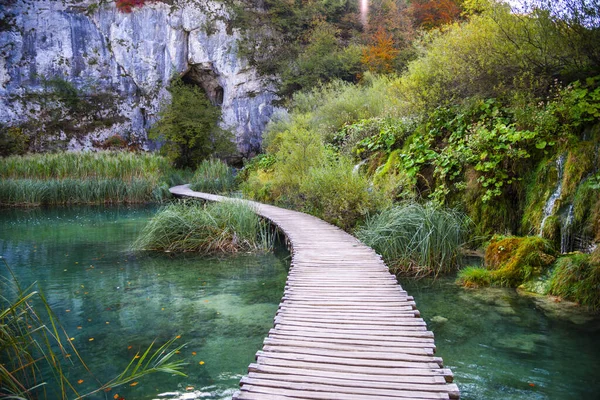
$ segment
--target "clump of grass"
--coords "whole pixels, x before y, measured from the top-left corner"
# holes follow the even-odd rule
[[[274,237],[267,222],[261,220],[249,206],[241,202],[228,201],[219,203],[203,204],[193,201],[184,201],[165,206],[147,225],[143,230],[133,246],[136,250],[152,250],[170,252],[196,252],[204,254],[219,253],[231,253],[242,251],[270,250],[274,243]]]
[[[40,154],[7,157],[0,160],[0,204],[12,206],[29,206],[67,204],[141,203],[159,201],[169,197],[168,186],[169,180],[173,175],[173,169],[166,158],[154,154],[122,152],[99,152],[97,153],[70,153]]]
[[[157,372],[163,372],[185,376],[181,371],[183,361],[172,359],[183,346],[172,348],[175,339],[170,340],[156,350],[152,351],[154,343],[148,347],[144,353],[135,356],[120,375],[86,394],[79,393],[76,386],[69,378],[68,370],[77,362],[86,370],[91,373],[66,332],[61,325],[44,295],[35,289],[35,284],[30,287],[23,289],[3,258],[1,263],[8,270],[10,278],[3,278],[0,284],[2,291],[0,297],[0,380],[0,398],[23,399],[55,399],[84,398],[96,393],[125,384],[149,374]]]
[[[481,267],[475,266],[469,266],[462,269],[458,272],[458,277],[457,282],[462,285],[470,288],[483,287],[490,286],[492,281],[491,271]]]
[[[210,193],[228,193],[236,189],[236,182],[233,169],[223,162],[217,159],[210,159],[208,160],[204,160],[197,168],[192,179],[190,187],[192,190]]]
[[[356,231],[356,236],[366,244],[372,247],[385,258],[391,268],[398,273],[416,275],[428,275],[451,271],[458,267],[461,248],[467,243],[470,222],[467,217],[456,211],[439,207],[431,203],[423,205],[416,203],[411,203],[390,208],[366,220],[365,224]]]
[[[588,307],[594,311],[600,310],[600,260],[594,259],[593,255],[579,253],[575,253],[558,259],[555,264],[555,267],[550,278],[550,287],[549,294],[556,295]],[[595,258],[599,258],[600,250],[596,250],[597,254]]]

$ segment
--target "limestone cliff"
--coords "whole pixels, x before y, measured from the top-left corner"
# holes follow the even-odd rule
[[[144,140],[146,131],[155,119],[162,101],[168,101],[169,94],[165,89],[172,77],[178,75],[203,87],[212,101],[222,107],[222,126],[235,132],[239,151],[245,154],[254,151],[260,146],[261,134],[273,111],[274,91],[238,53],[239,32],[232,26],[229,12],[221,2],[209,0],[181,0],[174,3],[150,2],[127,13],[118,11],[113,2],[12,0],[0,7],[0,123],[12,125],[39,120],[52,104],[35,98],[36,94],[42,93],[50,80],[58,78],[68,83],[67,88],[75,87],[88,98],[79,117],[66,117],[90,120],[86,130],[70,141],[70,148],[91,146],[92,140],[118,134]]]

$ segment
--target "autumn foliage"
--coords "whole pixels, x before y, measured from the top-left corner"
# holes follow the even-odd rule
[[[411,13],[415,24],[420,27],[427,28],[432,28],[453,22],[455,20],[460,16],[461,12],[459,5],[453,0],[416,0],[411,3]]]
[[[134,7],[141,7],[146,4],[146,0],[116,0],[116,6],[119,11],[125,13],[131,13]]]
[[[399,51],[395,46],[392,35],[387,32],[382,28],[379,28],[372,37],[372,44],[364,49],[361,61],[371,72],[388,73],[392,71],[394,62],[399,52]]]

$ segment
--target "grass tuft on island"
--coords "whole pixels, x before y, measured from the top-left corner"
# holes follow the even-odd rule
[[[467,243],[470,221],[465,215],[453,210],[439,207],[430,202],[424,205],[417,203],[407,203],[407,204],[390,208],[370,218],[356,231],[356,235],[362,242],[371,247],[384,257],[390,266],[396,273],[420,276],[437,274],[454,270],[458,267],[462,247]]]
[[[148,250],[170,252],[194,252],[204,254],[233,253],[241,251],[268,251],[273,248],[275,237],[270,228],[268,222],[261,220],[250,206],[238,201],[229,201],[205,204],[195,201],[182,201],[164,206],[144,228],[133,246],[134,250]]]
[[[168,160],[161,156],[149,153],[115,152],[99,152],[36,154],[21,156],[12,156],[0,159],[0,205],[11,206],[26,206],[78,204],[132,203],[159,202],[169,197],[168,186],[177,183],[182,183]]]
[[[195,191],[218,194],[226,194],[231,192],[236,189],[236,181],[233,168],[230,167],[222,161],[217,159],[210,159],[208,160],[204,160],[197,168],[194,174],[190,188]]]

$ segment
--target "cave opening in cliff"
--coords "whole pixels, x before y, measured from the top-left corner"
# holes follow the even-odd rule
[[[187,72],[182,76],[182,80],[185,84],[198,86],[203,89],[211,103],[217,106],[222,106],[224,99],[224,89],[220,84],[217,75],[210,64],[205,65],[203,64],[194,64],[196,65],[191,65]]]

